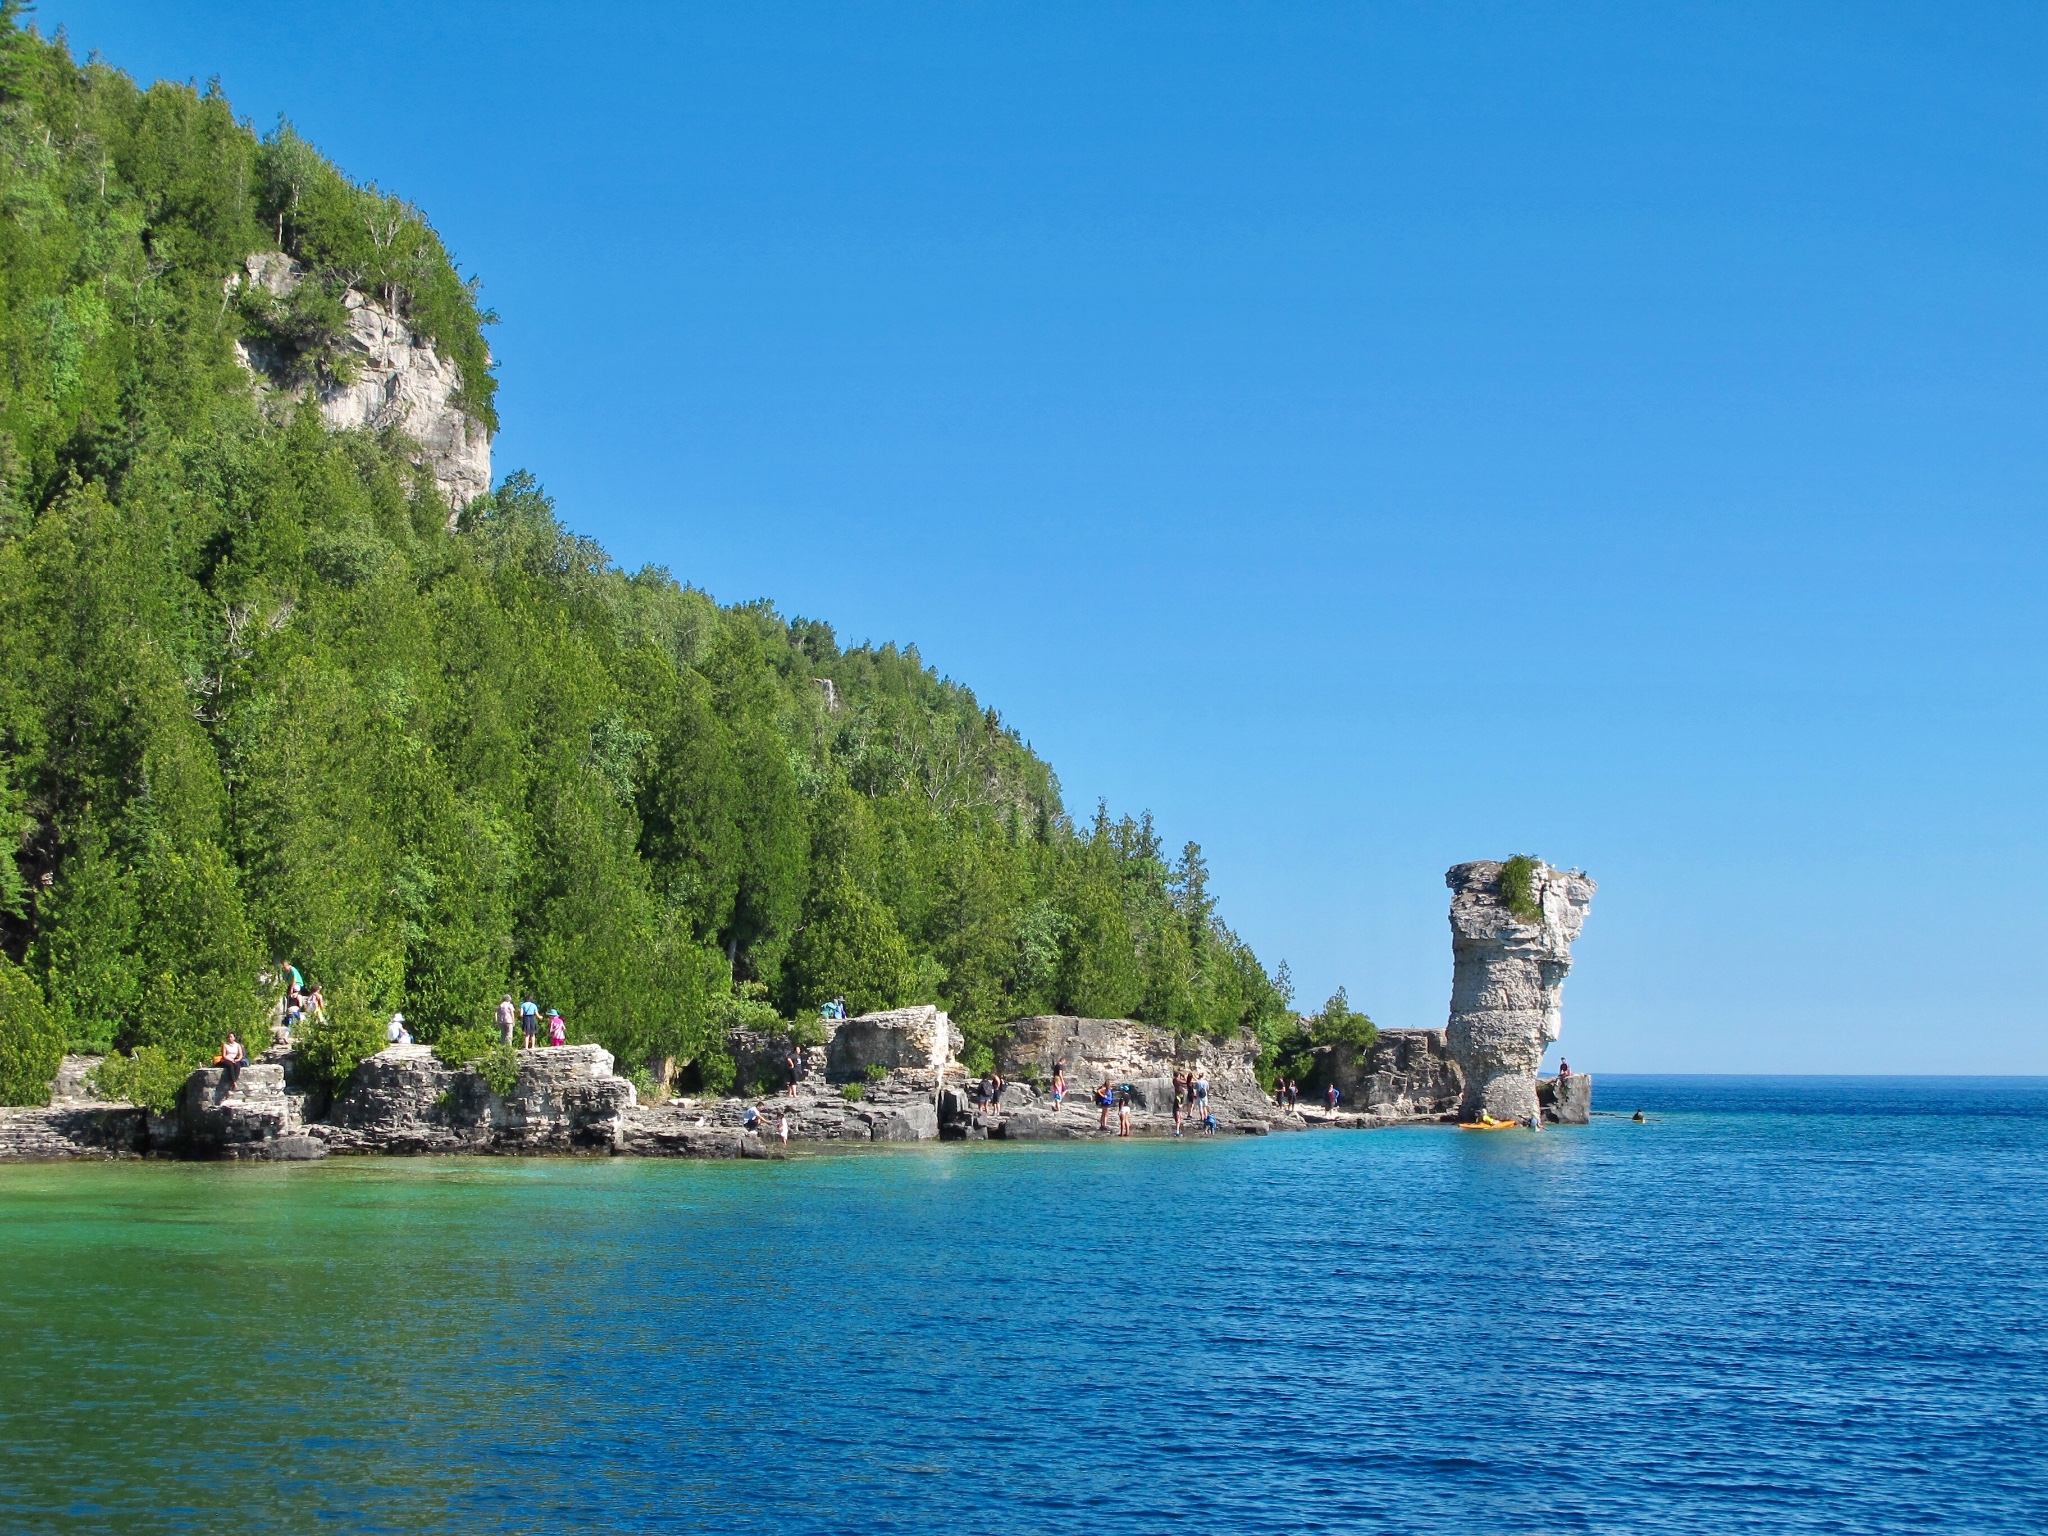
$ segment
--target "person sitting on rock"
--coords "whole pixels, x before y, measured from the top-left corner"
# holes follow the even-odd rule
[[[231,1031],[227,1033],[220,1057],[220,1061],[223,1069],[222,1084],[223,1093],[232,1093],[237,1086],[240,1072],[246,1061],[246,1051],[235,1032]]]
[[[547,1021],[549,1047],[561,1047],[566,1045],[566,1025],[558,1011],[550,1008]]]
[[[394,1012],[387,1026],[387,1039],[389,1045],[411,1045],[413,1041],[402,1012]]]
[[[1568,1061],[1560,1059],[1558,1075],[1560,1079],[1569,1078],[1572,1074]]]
[[[763,1122],[762,1107],[750,1105],[744,1110],[742,1128],[744,1132],[758,1134]]]

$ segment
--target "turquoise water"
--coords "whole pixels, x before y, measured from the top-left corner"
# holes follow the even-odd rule
[[[1427,1128],[1171,1144],[924,1146],[731,1166],[615,1160],[348,1161],[269,1167],[144,1164],[0,1169],[0,1531],[821,1531],[868,1530],[1523,1531],[1988,1531],[2035,1527],[2048,1503],[2047,1080],[1606,1079],[1600,1103],[1659,1116],[1536,1135]]]

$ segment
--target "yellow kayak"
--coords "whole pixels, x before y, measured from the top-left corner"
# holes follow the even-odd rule
[[[1519,1128],[1520,1123],[1515,1121],[1487,1120],[1459,1123],[1459,1129],[1493,1131]]]

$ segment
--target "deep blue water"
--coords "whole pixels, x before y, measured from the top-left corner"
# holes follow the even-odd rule
[[[295,1167],[0,1167],[0,1530],[1057,1531],[2003,1531],[2035,1528],[2048,1507],[2047,1079],[1603,1078],[1598,1107],[1653,1116],[1537,1135],[1426,1128],[1171,1144],[928,1146],[740,1165],[607,1161],[343,1161]]]

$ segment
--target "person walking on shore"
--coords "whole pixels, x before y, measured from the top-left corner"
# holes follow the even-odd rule
[[[503,1044],[509,1046],[513,1045],[516,1016],[516,1011],[511,994],[505,994],[496,1010],[496,1019]]]
[[[519,1010],[523,1029],[523,1044],[525,1049],[536,1049],[539,1023],[539,1009],[534,999],[529,995],[522,1003]]]

